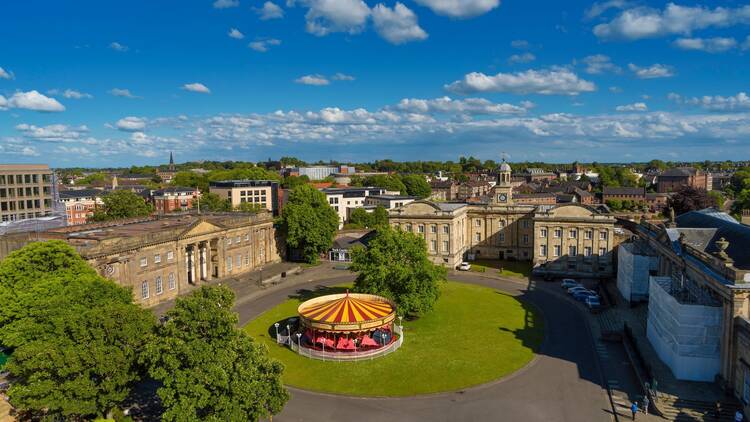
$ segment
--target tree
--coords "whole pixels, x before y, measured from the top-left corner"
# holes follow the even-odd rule
[[[439,283],[447,278],[445,268],[435,265],[429,260],[424,239],[413,234],[395,230],[387,226],[379,226],[375,237],[370,241],[367,248],[357,247],[353,248],[351,270],[359,273],[355,282],[355,291],[383,296],[394,301],[397,305],[399,315],[417,317],[431,310],[440,295]]]
[[[258,212],[258,211],[266,209],[266,207],[258,203],[246,202],[241,202],[234,210],[234,211],[239,212]]]
[[[357,227],[361,228],[365,228],[372,227],[373,221],[372,214],[367,212],[364,208],[355,208],[351,213],[350,217],[349,215],[348,225]]]
[[[195,172],[189,171],[182,171],[176,173],[172,179],[173,180],[169,183],[173,186],[184,187],[194,187],[199,189],[203,192],[208,192],[209,188],[209,181],[207,176],[199,174]]]
[[[309,177],[305,175],[300,176],[288,176],[284,178],[282,183],[282,187],[286,189],[292,189],[300,185],[309,183],[310,181]]]
[[[157,329],[158,336],[146,348],[143,357],[150,375],[162,384],[157,392],[164,406],[163,421],[255,421],[280,412],[289,397],[281,381],[283,366],[280,362],[270,358],[264,345],[256,342],[244,332],[236,328],[238,317],[232,310],[235,295],[229,288],[204,286],[184,298],[178,299],[174,308],[167,313],[167,322]]]
[[[0,343],[13,347],[14,351],[6,367],[14,380],[8,392],[12,404],[27,419],[69,420],[88,419],[104,415],[122,402],[130,393],[132,385],[141,378],[137,357],[152,333],[154,318],[150,312],[132,303],[132,294],[129,290],[99,276],[71,247],[60,241],[34,243],[12,253],[0,263],[0,300],[3,304],[0,314]]]
[[[104,221],[137,217],[144,217],[150,215],[153,211],[153,207],[145,202],[143,198],[129,190],[116,190],[102,197],[103,204],[101,208],[96,210],[90,218],[93,221]]]
[[[216,194],[212,193],[206,193],[201,195],[200,202],[200,207],[202,211],[219,212],[228,212],[232,210],[231,203],[228,199],[223,199]],[[198,203],[196,200],[196,207]]]
[[[613,200],[608,200],[607,199],[606,204],[610,209],[614,211],[618,211],[623,209],[623,202],[622,200],[612,199]]]
[[[397,175],[377,175],[373,176],[369,176],[364,179],[363,186],[367,186],[380,187],[385,189],[389,191],[394,191],[399,192],[402,194],[406,194],[406,188],[404,184],[401,180]]]
[[[699,210],[715,206],[716,205],[713,198],[709,197],[706,190],[701,189],[697,189],[689,186],[685,186],[676,191],[669,200],[669,207],[674,209],[676,216],[690,211]]]
[[[301,185],[292,190],[282,212],[282,228],[286,235],[286,240],[288,245],[301,251],[303,257],[307,262],[314,263],[319,259],[319,254],[329,249],[332,245],[333,239],[339,223],[339,217],[333,208],[329,205],[325,195],[321,192],[308,185]]]
[[[388,226],[388,216],[389,218],[388,211],[382,206],[377,206],[371,215],[371,227]]]
[[[421,199],[428,198],[431,194],[431,188],[429,184],[424,177],[420,175],[413,174],[402,177],[402,181],[406,189],[406,194],[411,196],[415,196]]]

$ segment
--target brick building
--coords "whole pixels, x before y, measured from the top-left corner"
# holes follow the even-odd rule
[[[199,199],[201,194],[199,189],[190,187],[171,187],[152,192],[150,199],[154,206],[156,212],[162,214],[177,211],[193,209],[195,201]]]
[[[683,167],[679,168],[673,168],[666,171],[657,177],[657,192],[664,193],[674,192],[685,186],[689,186],[698,189],[703,189],[709,191],[713,189],[713,181],[711,173],[702,171],[702,170],[689,167]]]

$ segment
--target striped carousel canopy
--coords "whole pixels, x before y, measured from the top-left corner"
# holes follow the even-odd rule
[[[302,323],[311,328],[324,331],[346,332],[367,331],[382,327],[395,319],[395,305],[387,299],[379,296],[364,294],[352,294],[348,293],[323,296],[309,300],[300,305],[298,310]]]

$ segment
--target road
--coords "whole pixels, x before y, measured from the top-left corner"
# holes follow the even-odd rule
[[[292,398],[281,413],[275,417],[274,421],[333,421],[356,420],[360,422],[379,421],[399,422],[408,421],[612,421],[612,414],[587,319],[578,307],[553,293],[558,284],[521,283],[515,280],[490,278],[470,273],[453,273],[450,278],[457,281],[483,285],[510,293],[542,310],[544,315],[546,336],[537,358],[526,367],[505,379],[463,391],[406,398],[359,398],[322,394],[290,388]],[[349,273],[320,270],[299,276],[310,279],[296,285],[279,289],[243,302],[236,308],[242,325],[302,289],[338,284],[354,279]],[[502,360],[502,350],[492,351]],[[404,368],[404,376],[408,376],[408,368]]]

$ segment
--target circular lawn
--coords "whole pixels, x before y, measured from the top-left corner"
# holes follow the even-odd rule
[[[244,328],[253,338],[268,345],[270,354],[285,364],[283,379],[286,385],[314,391],[359,396],[406,396],[458,390],[501,378],[523,367],[532,359],[544,336],[542,316],[535,309],[511,296],[491,288],[454,282],[443,284],[441,296],[432,311],[418,320],[404,322],[404,342],[401,348],[392,354],[369,361],[349,362],[332,362],[310,359],[299,355],[284,346],[277,345],[272,335],[273,323],[296,315],[297,308],[301,302],[313,296],[332,293],[330,289],[325,289],[310,296],[290,299],[263,313]]]

